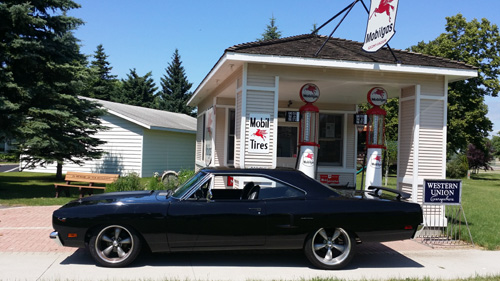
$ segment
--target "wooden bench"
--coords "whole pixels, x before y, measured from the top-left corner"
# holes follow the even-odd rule
[[[103,184],[109,184],[114,182],[119,178],[119,174],[105,174],[93,173],[71,172],[67,172],[65,178],[66,184],[54,183],[56,191],[56,199],[60,196],[61,191],[65,191],[66,196],[69,196],[69,187],[75,187],[79,189],[80,195],[81,199],[87,191],[89,195],[93,195],[93,189],[105,189],[105,186],[95,186],[96,183]],[[87,182],[89,185],[70,184],[73,182]]]

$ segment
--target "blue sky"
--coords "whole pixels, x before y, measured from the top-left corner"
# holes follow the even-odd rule
[[[86,23],[75,31],[76,37],[81,40],[82,52],[88,55],[94,54],[97,45],[103,44],[108,60],[113,68],[112,73],[124,79],[133,67],[141,76],[151,71],[158,87],[162,77],[175,49],[178,49],[189,81],[193,84],[193,91],[211,69],[227,48],[237,44],[254,41],[261,36],[273,15],[276,19],[276,24],[283,37],[309,33],[314,23],[320,25],[352,2],[352,0],[254,0],[250,1],[232,0],[175,0],[100,0],[76,0],[83,8],[70,11],[70,15],[80,18]],[[431,41],[444,31],[447,16],[452,16],[461,13],[469,20],[486,18],[492,23],[500,25],[500,1],[496,0],[421,0],[417,1],[400,0],[396,24],[396,34],[389,43],[392,48],[404,49],[421,41]],[[346,39],[362,42],[366,27],[367,13],[359,2],[333,36]],[[494,134],[500,130],[500,97],[486,99],[490,112],[488,116],[494,123]],[[328,35],[339,21],[335,21],[322,30],[320,34]],[[366,5],[370,6],[370,1],[365,0]]]

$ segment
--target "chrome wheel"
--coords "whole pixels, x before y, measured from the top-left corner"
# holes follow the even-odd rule
[[[349,262],[353,255],[354,251],[354,239],[350,236],[348,232],[341,228],[337,228],[329,230],[321,228],[312,235],[306,244],[306,250],[305,248],[306,255],[311,262],[318,267],[325,269],[338,269],[344,267]]]
[[[118,225],[112,225],[102,229],[96,236],[93,236],[89,244],[91,254],[96,261],[102,265],[113,267],[125,266],[134,260],[138,254],[140,249],[140,241],[133,231]]]

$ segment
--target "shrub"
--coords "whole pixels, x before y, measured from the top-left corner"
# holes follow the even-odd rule
[[[166,189],[161,181],[161,177],[158,172],[155,172],[153,176],[153,177],[150,178],[147,184],[147,190],[161,190]]]
[[[131,173],[127,175],[119,178],[118,179],[118,180],[113,183],[109,184],[106,185],[106,192],[125,191],[145,190],[144,189],[140,182],[140,178],[137,173]]]
[[[15,163],[19,161],[17,156],[13,153],[0,153],[0,162],[10,162]]]
[[[464,154],[455,154],[447,164],[447,168],[446,173],[448,178],[463,178],[468,175],[467,174],[469,167],[467,156]]]
[[[190,170],[184,169],[185,170],[181,170],[178,175],[179,180],[179,184],[183,184],[185,182],[193,176],[195,175],[195,171],[194,170]]]

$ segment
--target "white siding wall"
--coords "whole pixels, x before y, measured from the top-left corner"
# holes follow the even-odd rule
[[[242,167],[241,150],[242,143],[241,136],[240,131],[241,133],[242,116],[241,118],[242,112],[242,108],[243,100],[241,88],[240,87],[236,94],[236,99],[235,120],[235,146],[234,165],[235,167],[240,168]]]
[[[145,130],[144,137],[144,153],[142,171],[142,177],[152,177],[155,171],[160,173],[165,170],[170,170],[179,171],[183,169],[188,169],[192,170],[194,168],[196,135],[192,134],[175,132]]]
[[[447,84],[445,79],[437,79],[431,80],[427,80],[424,84],[402,89],[400,101],[399,128],[398,179],[398,187],[404,191],[412,193],[412,198],[414,202],[423,203],[423,180],[433,178],[445,178],[445,173],[446,147],[445,143],[446,137],[446,96],[445,98]]]
[[[415,117],[415,108],[414,87],[410,88],[406,88],[402,90],[402,97],[400,100],[399,125],[398,132],[399,132],[398,141],[398,173],[399,177],[413,177],[413,136]]]
[[[203,117],[204,115],[203,114],[198,116],[197,121],[196,143],[196,161],[200,161],[200,163],[203,159],[202,157],[203,149],[203,134],[204,130],[203,125]]]
[[[226,116],[226,108],[216,108],[216,112],[215,117],[216,121],[215,134],[215,144],[214,157],[215,155],[214,162],[215,162],[214,166],[221,166],[225,164],[225,156],[226,152],[225,147],[225,142],[227,141],[226,126],[227,121]]]
[[[249,153],[248,150],[247,144],[246,144],[240,148],[245,149],[244,160],[244,166],[248,168],[251,167],[255,167],[276,168],[276,142],[278,121],[277,116],[277,106],[278,87],[275,76],[263,76],[256,73],[249,73],[247,78],[246,97],[245,103],[246,107],[246,122],[244,132],[246,139],[248,139],[250,132],[249,133],[250,114],[267,114],[270,116],[269,141],[269,153],[262,154],[258,153]]]
[[[100,160],[88,161],[82,166],[66,162],[63,166],[63,173],[70,171],[80,172],[103,173],[114,173],[123,174],[131,172],[135,172],[141,175],[143,128],[137,125],[116,116],[108,114],[102,117],[102,124],[110,129],[108,130],[99,132],[94,136],[108,142],[99,147],[107,152]],[[30,171],[39,172],[43,172],[56,173],[56,164],[46,166],[46,168],[38,167]]]

